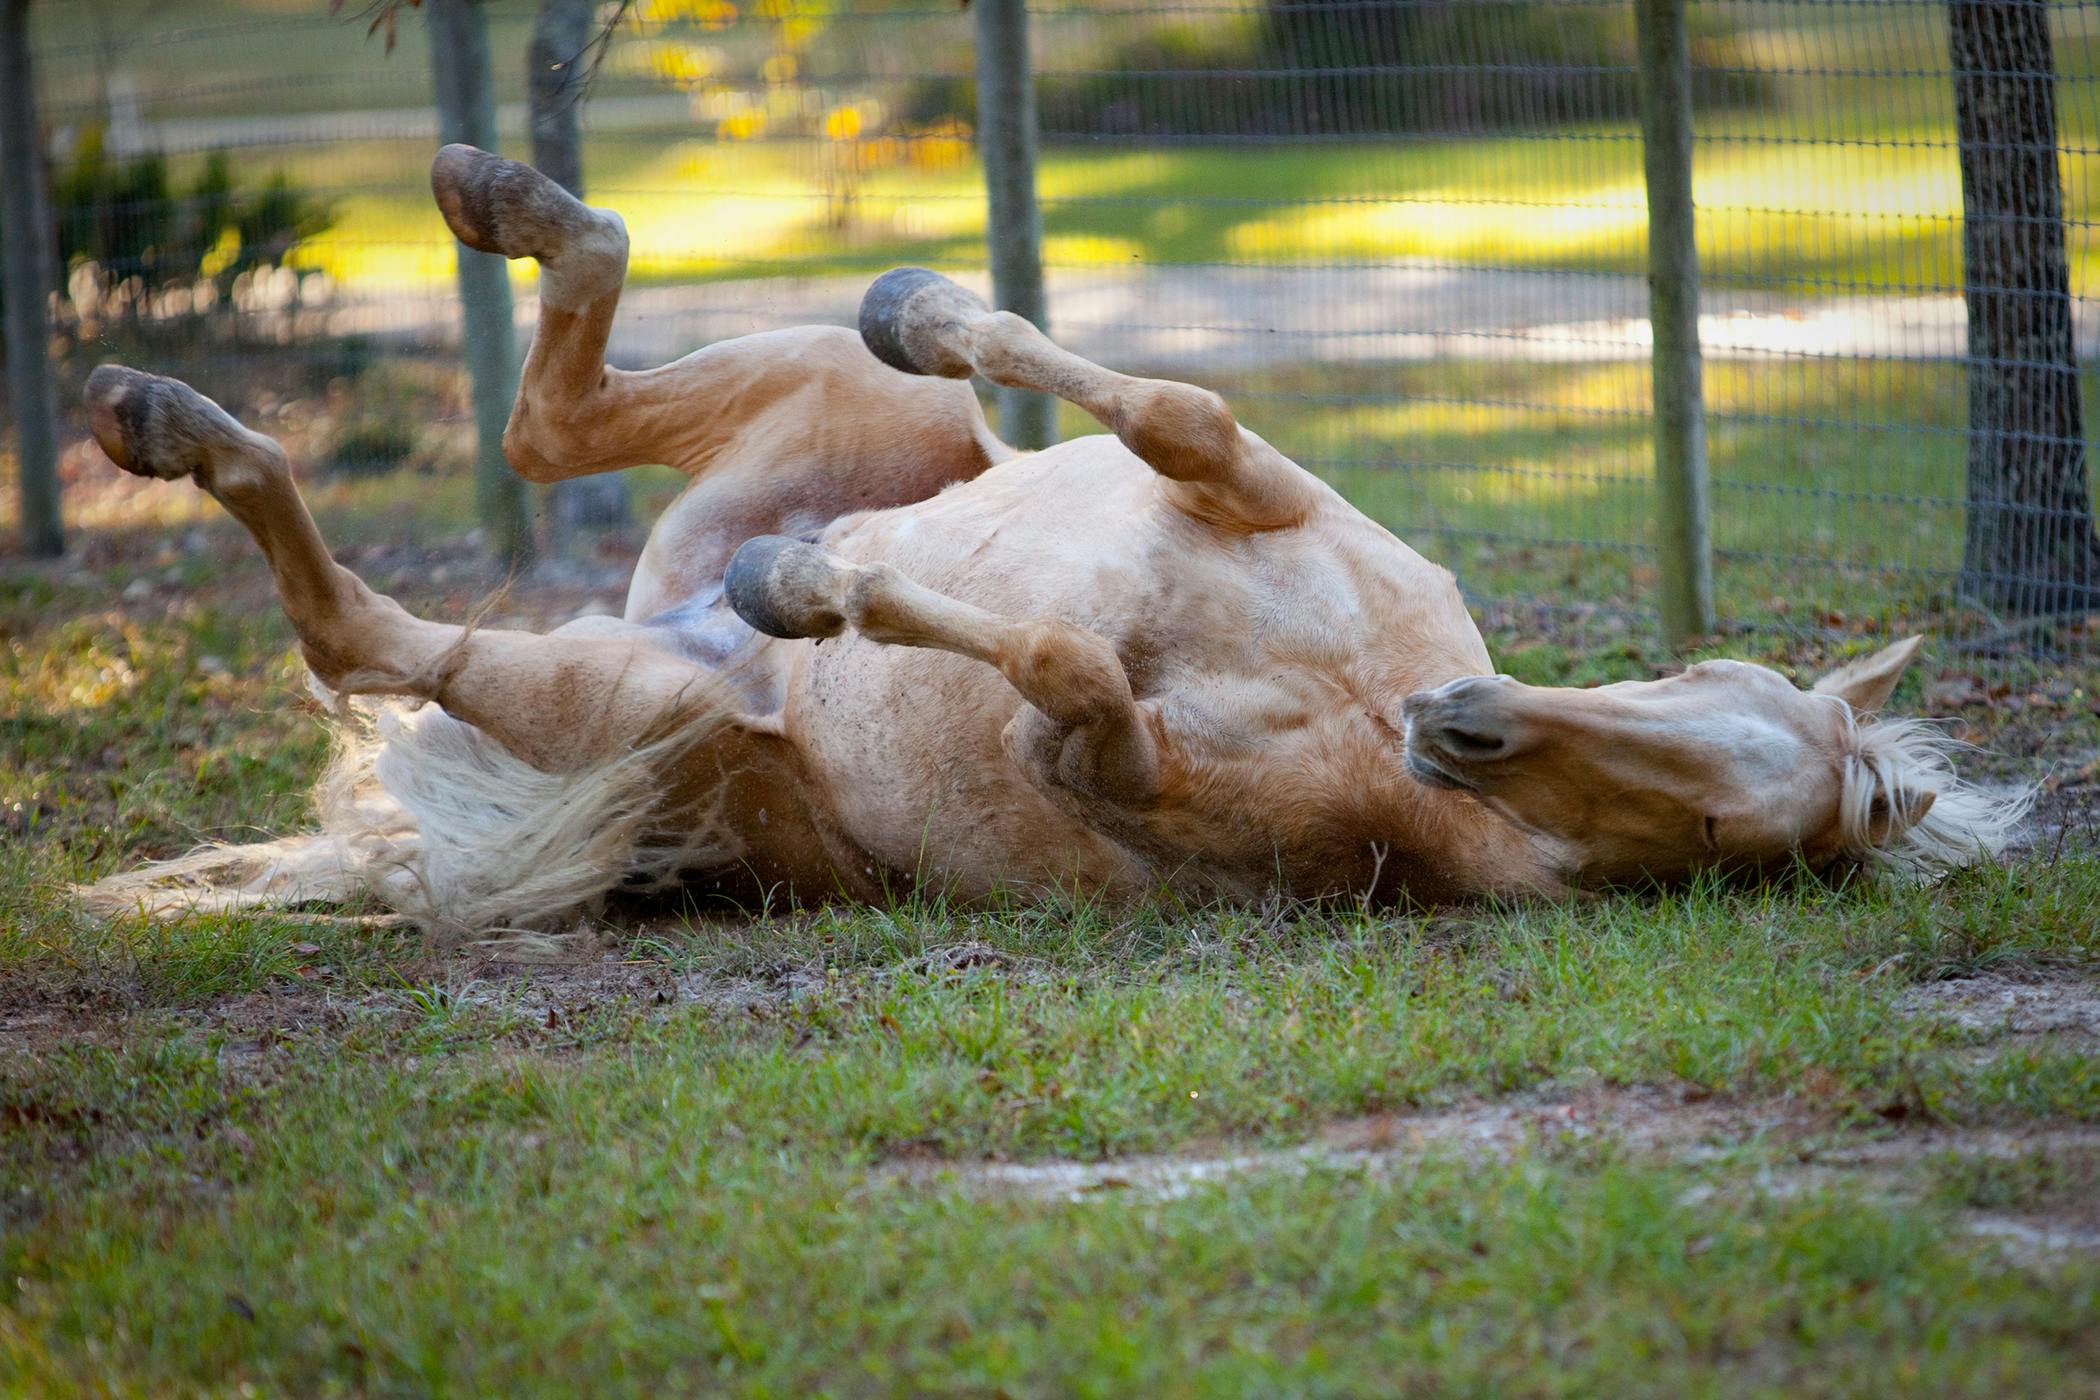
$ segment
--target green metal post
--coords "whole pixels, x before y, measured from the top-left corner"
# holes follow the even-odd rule
[[[1648,214],[1648,260],[1652,330],[1654,446],[1658,512],[1656,536],[1660,579],[1659,611],[1665,643],[1677,648],[1714,630],[1708,475],[1699,328],[1699,295],[1692,176],[1692,102],[1686,0],[1636,0],[1642,122]]]
[[[57,464],[56,387],[50,356],[49,302],[52,291],[51,227],[44,195],[28,23],[29,0],[0,0],[0,278],[4,278],[5,342],[10,401],[17,428],[21,541],[24,552],[35,557],[56,557],[64,549]]]
[[[1036,193],[1037,118],[1028,44],[1026,0],[975,0],[978,147],[983,161],[988,201],[987,235],[995,306],[1022,316],[1048,332],[1042,265],[1042,220]],[[1002,387],[998,391],[998,428],[1004,440],[1023,448],[1046,448],[1055,438],[1055,399],[1047,393]]]

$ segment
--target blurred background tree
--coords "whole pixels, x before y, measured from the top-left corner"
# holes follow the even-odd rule
[[[179,183],[159,153],[120,159],[109,154],[101,125],[84,127],[68,157],[53,163],[47,178],[50,195],[49,247],[59,273],[57,332],[73,345],[115,333],[132,340],[195,335],[201,321],[214,321],[231,333],[235,308],[261,300],[295,306],[300,286],[311,273],[292,266],[291,253],[334,222],[331,208],[278,171],[257,187],[242,189],[224,152],[210,155],[192,181]]]

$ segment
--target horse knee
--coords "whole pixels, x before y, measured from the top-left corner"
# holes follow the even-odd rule
[[[590,434],[586,425],[587,413],[572,409],[550,409],[547,405],[531,403],[522,393],[505,428],[502,440],[503,451],[516,474],[535,484],[549,484],[571,478],[584,468],[589,458]]]
[[[1237,420],[1218,393],[1195,386],[1168,381],[1142,381],[1132,387],[1113,427],[1134,453],[1162,475],[1181,481],[1222,480],[1231,470],[1240,450],[1240,432]]]
[[[1010,683],[1048,716],[1064,724],[1080,726],[1099,722],[1127,712],[1133,703],[1128,675],[1113,647],[1099,635],[1071,623],[1052,619],[1022,625],[999,662]]]

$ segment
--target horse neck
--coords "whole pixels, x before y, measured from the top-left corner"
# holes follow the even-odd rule
[[[1427,816],[1424,854],[1436,863],[1455,887],[1450,897],[1479,898],[1500,895],[1541,895],[1556,897],[1567,892],[1566,861],[1551,840],[1531,833],[1493,811],[1469,793],[1421,787],[1418,799]]]

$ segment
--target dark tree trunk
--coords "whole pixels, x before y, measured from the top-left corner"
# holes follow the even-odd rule
[[[54,374],[50,356],[49,300],[54,288],[55,241],[44,193],[28,23],[28,0],[0,0],[0,286],[0,339],[4,339],[11,414],[17,426],[20,529],[23,552],[36,557],[54,557],[63,552]]]
[[[528,49],[528,85],[533,165],[580,199],[584,192],[581,149],[580,104],[589,54],[595,34],[593,19],[596,0],[541,0]]]
[[[2061,179],[2057,159],[2054,61],[2046,0],[1949,0],[1950,34],[1965,212],[1964,253],[1969,365],[1968,516],[1961,585],[1965,595],[1995,609],[2025,615],[2100,607],[2100,545],[2093,524],[2066,254]]]
[[[580,199],[584,192],[579,110],[592,42],[599,36],[595,20],[596,0],[541,0],[527,54],[531,147],[534,166]],[[564,550],[582,527],[623,527],[631,518],[626,478],[617,473],[559,482],[551,491],[556,551]]]
[[[534,542],[532,507],[526,484],[510,467],[500,443],[519,382],[512,297],[505,262],[500,256],[456,245],[457,277],[462,310],[461,351],[468,368],[476,434],[476,494],[478,514],[495,557],[515,568],[530,561]],[[442,141],[468,143],[493,152],[498,145],[486,18],[481,0],[429,0],[423,5],[431,46],[432,78]]]

